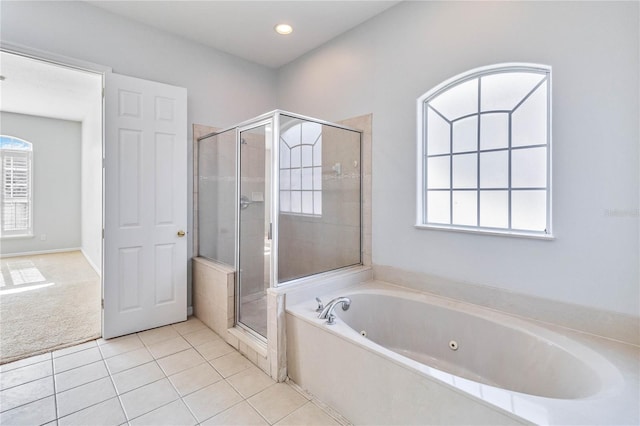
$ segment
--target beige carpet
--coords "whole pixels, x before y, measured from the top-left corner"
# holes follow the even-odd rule
[[[24,357],[75,344],[99,337],[101,332],[101,289],[99,277],[79,251],[62,253],[6,258],[0,260],[0,364],[13,361]]]

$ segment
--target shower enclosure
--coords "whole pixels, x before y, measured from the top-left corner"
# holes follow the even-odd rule
[[[361,186],[361,132],[348,127],[277,110],[221,131],[198,138],[198,255],[231,266],[236,270],[235,309],[236,325],[264,340],[267,334],[267,313],[266,292],[268,288],[294,284],[301,278],[361,264]]]

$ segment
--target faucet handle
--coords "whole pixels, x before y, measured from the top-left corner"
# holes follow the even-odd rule
[[[327,317],[327,321],[324,323],[328,325],[333,325],[335,324],[335,320],[336,316],[332,313]]]
[[[319,297],[315,297],[316,302],[317,300],[318,306],[315,312],[322,312],[322,311],[324,308],[324,306],[320,298]]]

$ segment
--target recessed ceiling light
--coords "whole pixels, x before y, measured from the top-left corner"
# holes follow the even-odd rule
[[[292,33],[293,29],[291,25],[285,24],[279,24],[274,27],[274,28],[277,33],[283,35],[287,35],[291,33]]]

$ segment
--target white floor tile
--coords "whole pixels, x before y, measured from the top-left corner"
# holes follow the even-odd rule
[[[110,374],[114,375],[120,372],[149,362],[153,360],[153,358],[149,352],[144,346],[142,348],[129,352],[124,353],[107,359],[105,361],[109,370]]]
[[[40,379],[7,389],[7,390],[0,391],[0,411],[6,411],[19,406],[41,399],[54,394],[53,376],[51,376]]]
[[[191,333],[186,334],[183,336],[189,343],[195,347],[207,343],[217,341],[222,339],[216,333],[209,329],[205,328]]]
[[[276,382],[259,369],[253,366],[227,378],[227,382],[231,384],[244,398],[248,398],[272,385],[276,383]]]
[[[254,365],[251,362],[239,353],[237,351],[232,353],[228,354],[210,361],[211,365],[225,378],[237,373],[250,367]]]
[[[50,352],[42,354],[33,356],[9,363],[0,365],[0,372],[4,373],[4,372],[29,365],[38,363],[47,360],[51,360],[52,356]]]
[[[8,371],[0,373],[0,390],[9,388],[52,375],[52,364],[50,360],[46,360],[35,364],[28,365]]]
[[[105,365],[104,361],[100,360],[100,361],[65,371],[55,375],[56,392],[59,393],[70,389],[108,376],[109,374]]]
[[[112,378],[118,394],[123,394],[130,391],[156,381],[165,377],[165,375],[155,361],[153,361],[148,363],[129,369],[113,375]]]
[[[237,352],[234,348],[225,342],[225,341],[221,339],[216,341],[210,342],[200,345],[195,348],[206,360],[211,360],[225,355],[230,353]]]
[[[118,398],[112,398],[59,419],[57,423],[61,426],[85,426],[89,425],[94,426],[114,426],[121,425],[127,421]]]
[[[281,426],[296,426],[300,425],[329,426],[338,426],[341,424],[338,422],[313,403],[309,401],[304,405],[275,424]]]
[[[182,400],[177,400],[130,421],[130,425],[135,426],[144,426],[148,425],[159,426],[173,426],[177,425],[184,426],[194,426],[197,422]]]
[[[108,358],[141,348],[144,344],[137,334],[129,335],[107,340],[103,340],[98,346],[104,359]]]
[[[149,345],[147,347],[155,359],[159,359],[178,352],[191,348],[191,346],[186,340],[179,336],[174,338],[173,338]]]
[[[178,333],[182,335],[190,333],[202,329],[207,329],[207,326],[201,321],[195,317],[191,316],[187,321],[179,323],[173,324],[172,326]]]
[[[282,419],[308,402],[308,400],[285,383],[278,383],[253,396],[247,400],[268,422],[272,424]]]
[[[270,424],[245,401],[241,402],[223,412],[201,423],[202,426],[264,426]]]
[[[163,379],[133,390],[120,396],[127,418],[130,420],[152,411],[162,406],[179,398],[179,396],[174,389],[168,379]]]
[[[54,370],[56,374],[74,368],[96,362],[102,359],[101,353],[96,346],[91,348],[54,358]]]
[[[55,358],[67,355],[87,349],[89,349],[98,346],[95,340],[90,341],[54,351],[52,354],[54,359]]]
[[[207,363],[203,363],[168,377],[180,395],[184,396],[212,384],[223,379],[212,366]]]
[[[63,417],[70,414],[84,409],[95,404],[99,403],[116,396],[115,390],[109,377],[105,377],[96,381],[85,384],[60,393],[56,393],[58,416]]]
[[[199,364],[206,362],[199,353],[192,348],[187,350],[174,354],[158,360],[156,360],[167,376],[177,373]]]
[[[282,425],[304,424],[335,425],[336,420],[288,385],[276,383],[197,319],[192,317],[185,322],[109,340],[101,339],[51,353],[39,355],[0,366],[0,424],[56,426],[77,425],[129,425],[195,425],[198,421],[205,425],[265,425],[277,422]],[[159,358],[155,361],[150,349]]]
[[[224,381],[220,381],[189,395],[183,399],[198,421],[201,422],[229,408],[242,400],[242,398],[229,384]]]
[[[161,327],[145,331],[138,333],[138,335],[145,345],[149,345],[180,336],[178,332],[174,328],[170,326]]]
[[[39,425],[56,420],[55,399],[53,395],[10,410],[0,413],[0,424],[5,425],[29,425]]]

